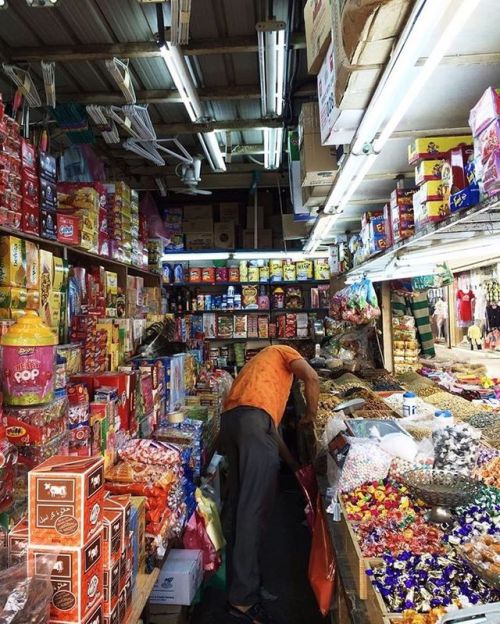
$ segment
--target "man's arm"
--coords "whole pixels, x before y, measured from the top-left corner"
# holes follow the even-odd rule
[[[298,359],[290,363],[290,369],[296,377],[304,381],[305,387],[306,411],[305,416],[301,419],[300,424],[310,424],[314,422],[317,413],[320,389],[319,378],[315,370],[303,359]]]

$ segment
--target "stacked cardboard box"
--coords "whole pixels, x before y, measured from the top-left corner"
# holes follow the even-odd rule
[[[104,485],[103,458],[90,458],[86,461],[75,457],[55,456],[41,464],[29,473],[28,542],[28,570],[30,574],[46,574],[47,557],[56,557],[50,574],[53,587],[53,594],[50,606],[49,624],[90,624],[96,621],[101,622],[103,617],[104,579],[103,567],[104,559],[103,522]]]
[[[302,187],[309,186],[330,186],[335,178],[338,168],[335,155],[331,153],[330,147],[321,146],[321,130],[319,116],[318,106],[316,102],[303,104],[299,120],[299,141],[301,172],[301,181]]]
[[[21,141],[19,124],[11,118],[4,114],[4,106],[0,96],[0,225],[17,229],[21,226],[22,218],[21,171]],[[37,224],[39,218],[37,212]]]

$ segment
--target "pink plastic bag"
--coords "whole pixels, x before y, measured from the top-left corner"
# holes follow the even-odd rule
[[[203,554],[203,569],[209,576],[217,571],[222,563],[221,558],[210,538],[206,529],[204,519],[199,513],[195,511],[189,520],[185,528],[183,538],[183,544],[186,549],[195,550],[201,550]]]
[[[306,520],[311,531],[313,530],[315,519],[315,504],[318,494],[318,489],[316,477],[314,469],[312,465],[308,465],[299,469],[295,474],[300,486],[306,500],[306,505],[305,510]]]

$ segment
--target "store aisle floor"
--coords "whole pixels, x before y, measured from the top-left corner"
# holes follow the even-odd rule
[[[315,599],[308,582],[307,572],[310,542],[310,533],[304,522],[304,502],[293,476],[289,473],[281,475],[278,493],[269,532],[266,538],[264,577],[264,583],[267,590],[279,596],[278,602],[267,603],[270,613],[275,610],[283,615],[285,624],[319,624],[324,621],[317,608]],[[204,594],[202,603],[195,608],[190,624],[231,624],[236,622],[226,614],[224,609],[226,597],[224,592],[208,589]]]

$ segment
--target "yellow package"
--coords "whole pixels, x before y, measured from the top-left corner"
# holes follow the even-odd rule
[[[270,276],[271,282],[283,281],[283,261],[279,259],[271,259],[270,262]]]
[[[57,257],[53,257],[53,272],[52,289],[55,291],[60,292],[63,290],[65,278],[64,262],[62,258]]]
[[[61,313],[62,297],[62,293],[57,291],[52,291],[49,298],[49,304],[51,323],[51,327],[58,328],[61,322]]]
[[[283,277],[284,281],[295,281],[297,278],[296,267],[295,263],[291,260],[285,260],[283,267]]]
[[[0,239],[0,286],[26,287],[26,246],[24,240],[13,236],[2,236]]]
[[[417,138],[408,146],[408,152],[409,164],[412,165],[416,163],[420,160],[435,160],[441,158],[445,158],[447,154],[450,150],[463,145],[469,146],[473,144],[473,139],[471,135],[459,135],[457,136],[440,136]]]
[[[420,186],[425,182],[432,180],[441,180],[441,172],[444,160],[423,160],[419,165],[415,167],[415,181],[416,185]]]
[[[422,198],[428,201],[442,201],[444,197],[445,193],[445,188],[441,180],[434,180],[432,181],[428,181],[421,185]]]
[[[50,293],[52,292],[54,264],[53,263],[53,254],[48,251],[40,249],[39,253],[40,263],[40,306],[42,308],[48,305]]]
[[[319,258],[314,260],[314,278],[317,280],[326,280],[330,279],[330,271],[328,262],[328,258]]]
[[[25,241],[26,251],[26,261],[27,269],[26,288],[37,290],[39,289],[40,274],[39,255],[39,250],[38,245],[30,241]]]

